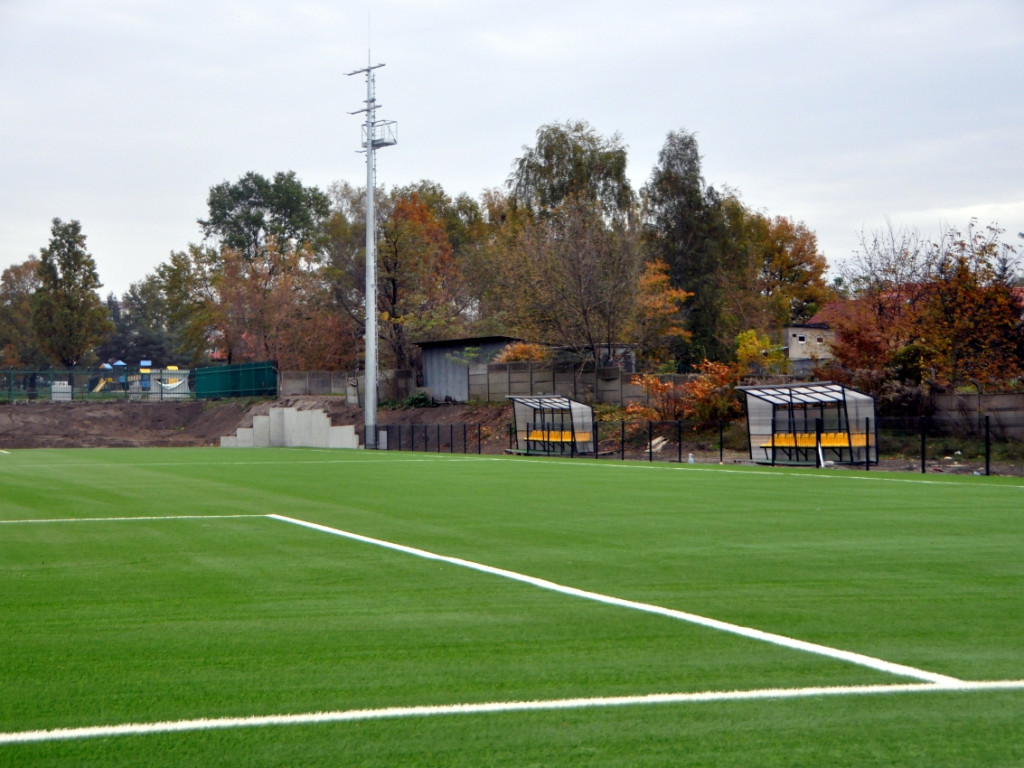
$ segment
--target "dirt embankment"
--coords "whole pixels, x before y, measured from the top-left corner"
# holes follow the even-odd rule
[[[343,398],[319,397],[297,397],[274,401],[113,402],[109,403],[85,402],[60,403],[44,402],[7,403],[0,405],[0,448],[107,447],[161,447],[218,445],[220,436],[233,434],[238,427],[251,426],[253,414],[266,414],[273,405],[293,406],[302,409],[324,409],[336,425],[355,424],[362,440],[364,418],[362,410],[346,404]],[[507,445],[507,425],[512,419],[510,406],[444,405],[434,408],[378,411],[378,424],[481,424],[484,452],[501,452]]]

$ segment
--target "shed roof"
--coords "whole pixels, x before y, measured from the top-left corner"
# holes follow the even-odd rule
[[[829,382],[815,382],[811,383],[737,387],[749,396],[768,402],[774,405],[807,404],[822,404],[843,402],[846,398],[848,392],[865,397],[867,396],[848,389],[842,385]]]
[[[491,336],[468,337],[416,342],[414,344],[422,349],[442,347],[453,347],[478,346],[487,343],[493,343],[516,342],[522,340],[515,337],[497,335]]]
[[[569,410],[573,404],[582,405],[564,396],[547,395],[549,396],[508,396],[514,403],[521,404],[536,410]]]

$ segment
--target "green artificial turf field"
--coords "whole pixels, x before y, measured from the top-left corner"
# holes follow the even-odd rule
[[[24,450],[0,455],[0,765],[423,766],[885,765],[990,766],[1024,765],[1024,601],[1024,487],[1016,480],[827,471],[311,450]]]

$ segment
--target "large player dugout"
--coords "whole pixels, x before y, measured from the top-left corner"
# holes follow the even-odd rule
[[[566,454],[593,453],[595,448],[593,408],[564,396],[509,396],[514,408],[516,443],[516,451],[528,454]]]
[[[848,464],[878,463],[877,430],[874,397],[832,382],[816,382],[799,384],[738,387],[745,394],[751,459],[759,463],[824,465],[828,462]]]

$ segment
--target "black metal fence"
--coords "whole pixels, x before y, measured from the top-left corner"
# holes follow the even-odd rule
[[[588,433],[584,451],[569,445],[558,445],[553,441],[536,441],[542,447],[524,451],[532,455],[569,456],[584,459],[603,459],[636,460],[699,463],[720,463],[746,460],[750,457],[745,445],[745,429],[740,425],[723,422],[710,426],[684,421],[594,421],[593,426],[593,443]],[[515,425],[510,423],[508,447],[511,452],[525,453],[516,446]],[[742,428],[744,437],[739,443],[736,436]]]
[[[407,424],[377,425],[378,432],[383,439],[379,442],[379,449],[419,452],[478,454],[482,453],[482,424]]]
[[[1017,439],[1006,436],[989,415],[981,414],[977,419],[951,426],[949,422],[928,418],[884,418],[879,420],[878,437],[880,464],[882,468],[921,472],[940,472],[982,475],[1003,474],[1024,476],[1024,443]]]
[[[951,428],[948,422],[917,417],[880,419],[870,426],[872,446],[877,439],[878,460],[865,461],[829,462],[829,466],[875,471],[880,470],[985,475],[1024,475],[1024,442],[1003,435],[990,418],[983,415],[972,425]],[[772,464],[771,456],[762,450],[751,454],[745,422],[709,424],[682,421],[603,421],[594,423],[598,452],[580,453],[570,451],[550,453],[584,459],[638,460],[652,462],[739,464]],[[808,450],[806,462],[776,460],[776,465],[802,464],[816,467],[815,452]],[[509,448],[514,449],[514,426],[510,425]]]

